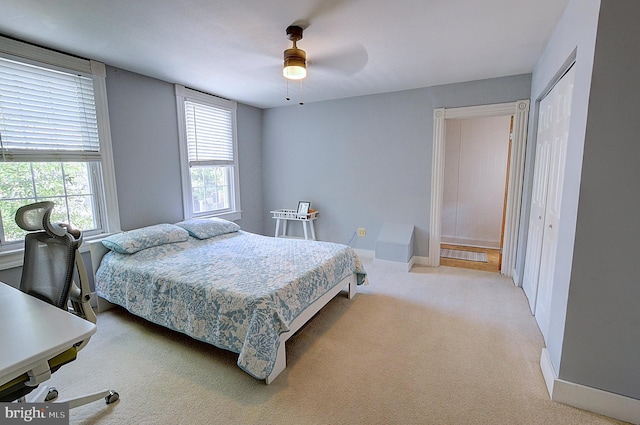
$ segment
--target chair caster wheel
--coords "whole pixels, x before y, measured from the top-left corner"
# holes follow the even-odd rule
[[[58,390],[54,387],[50,387],[48,390],[47,394],[44,399],[45,402],[49,402],[54,400],[58,398],[59,394]]]
[[[105,397],[106,404],[111,404],[119,400],[119,394],[116,392],[112,390],[110,390],[110,394]]]

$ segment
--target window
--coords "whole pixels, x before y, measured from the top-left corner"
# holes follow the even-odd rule
[[[15,211],[21,206],[33,202],[49,200],[56,204],[52,220],[69,223],[83,230],[85,237],[119,229],[106,101],[105,68],[102,64],[61,54],[9,39],[0,38],[0,253],[20,249],[25,234],[14,222]],[[9,264],[4,254],[0,259],[0,268],[12,267],[21,264]]]
[[[98,173],[97,163],[88,162],[0,162],[0,179],[3,183],[0,187],[0,215],[2,219],[2,241],[3,245],[21,241],[26,232],[18,227],[14,219],[15,213],[20,206],[35,202],[49,200],[56,204],[50,221],[57,222],[71,223],[76,227],[81,228],[85,234],[95,233],[102,228],[97,206],[96,187],[93,177]]]
[[[185,218],[213,216],[220,216],[233,220],[240,218],[236,131],[236,103],[180,86],[176,86],[180,131],[181,157]]]

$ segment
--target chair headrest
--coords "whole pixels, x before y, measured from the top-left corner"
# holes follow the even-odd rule
[[[51,223],[50,220],[51,213],[55,205],[52,201],[43,201],[22,206],[16,211],[15,220],[18,226],[24,230],[29,231],[36,231],[43,230],[52,236],[63,237],[67,232],[67,228],[59,223]]]

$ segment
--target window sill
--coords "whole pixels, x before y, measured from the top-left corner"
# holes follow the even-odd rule
[[[22,267],[24,256],[24,248],[18,248],[1,252],[0,253],[0,271],[20,267]],[[90,251],[89,242],[101,239],[113,233],[105,233],[84,237],[83,242],[79,249],[80,253],[85,253]]]
[[[220,218],[231,221],[241,220],[241,211],[231,211],[233,212],[229,212],[220,214],[215,214],[215,213],[203,215],[194,216],[193,218],[196,219],[200,219],[211,218],[215,217]]]
[[[2,252],[0,254],[0,270],[5,270],[23,266],[22,265],[24,256],[24,249],[20,248],[14,250]]]

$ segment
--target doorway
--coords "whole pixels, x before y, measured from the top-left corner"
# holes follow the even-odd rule
[[[456,119],[446,119],[445,124],[445,164],[444,168],[440,263],[443,265],[489,271],[499,272],[501,264],[508,180],[511,133],[513,129],[513,115]]]
[[[529,106],[529,99],[508,103],[456,108],[440,108],[434,110],[434,125],[432,167],[429,245],[429,256],[426,265],[439,267],[440,263],[442,212],[444,181],[446,120],[510,115],[514,115],[512,146],[509,156],[508,184],[504,223],[504,231],[502,257],[500,272],[506,276],[513,276],[515,260],[521,203],[525,148]]]

